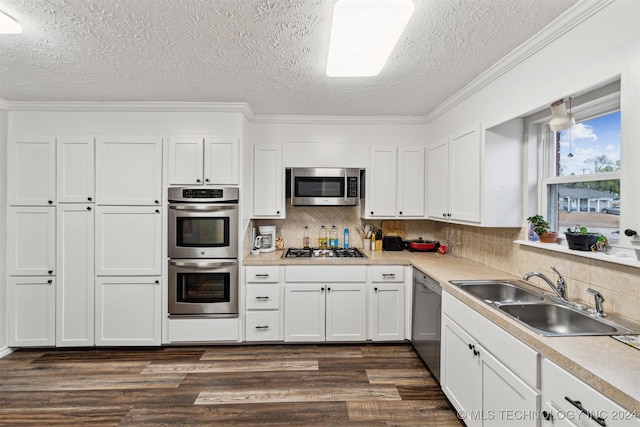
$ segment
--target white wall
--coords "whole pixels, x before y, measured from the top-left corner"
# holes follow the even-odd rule
[[[8,345],[8,335],[7,298],[6,254],[7,229],[7,162],[7,139],[8,115],[6,110],[0,108],[0,166],[0,196],[0,242],[4,242],[0,246],[0,354]]]

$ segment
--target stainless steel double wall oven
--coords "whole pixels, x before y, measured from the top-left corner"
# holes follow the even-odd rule
[[[238,209],[239,189],[234,187],[175,187],[168,189],[169,211],[168,235],[169,275],[169,313],[171,317],[238,317]]]

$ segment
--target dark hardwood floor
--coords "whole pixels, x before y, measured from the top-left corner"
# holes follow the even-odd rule
[[[89,349],[21,349],[0,360],[0,425],[69,426],[73,425],[96,426],[160,425],[253,426],[301,425],[337,426],[462,426],[441,391],[410,345],[365,344],[361,345],[330,345],[275,345]]]

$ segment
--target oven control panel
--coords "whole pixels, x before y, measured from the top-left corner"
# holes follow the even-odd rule
[[[203,203],[238,202],[239,189],[235,187],[172,187],[168,189],[168,198],[169,202],[194,202]]]

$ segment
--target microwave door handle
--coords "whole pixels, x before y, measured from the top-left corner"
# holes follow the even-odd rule
[[[345,205],[347,203],[348,189],[348,179],[347,172],[345,169],[344,174],[344,201]]]
[[[236,265],[236,262],[219,262],[197,261],[179,261],[171,260],[168,262],[172,265],[179,267],[186,267],[209,268],[216,268]]]

